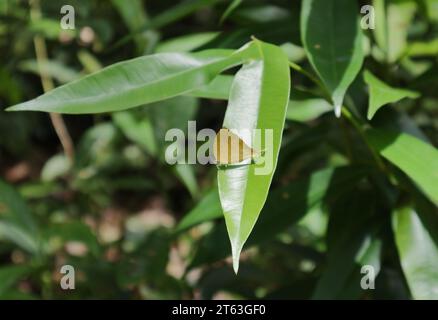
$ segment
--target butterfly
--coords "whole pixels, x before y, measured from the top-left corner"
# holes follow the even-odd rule
[[[240,163],[248,159],[255,160],[253,159],[257,158],[263,154],[249,146],[237,135],[232,132],[226,128],[222,128],[216,135],[214,140],[213,147],[213,154],[217,165],[228,165]]]

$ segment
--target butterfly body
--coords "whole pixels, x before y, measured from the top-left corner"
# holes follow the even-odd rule
[[[216,165],[221,166],[225,166],[239,164],[245,164],[242,162],[249,162],[245,160],[251,160],[251,162],[262,154],[258,151],[249,146],[237,135],[232,132],[226,128],[222,128],[216,135],[213,146],[214,157],[216,161]]]

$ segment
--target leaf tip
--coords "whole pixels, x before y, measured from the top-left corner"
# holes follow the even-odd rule
[[[335,110],[334,108],[335,116],[338,118],[340,118],[342,109],[342,106],[340,105],[335,105]]]
[[[236,276],[239,271],[239,259],[240,253],[237,257],[233,257],[233,268],[235,275],[236,273]]]
[[[9,107],[5,109],[4,110],[4,111],[9,112],[18,111],[16,107],[14,106],[10,106],[12,107]]]
[[[232,253],[233,269],[235,274],[237,275],[238,273],[239,268],[240,256],[242,250],[242,246],[240,246],[236,247],[232,246]]]
[[[8,112],[23,111],[29,111],[28,104],[29,106],[29,102],[23,102],[25,103],[20,103],[9,107],[3,110]]]

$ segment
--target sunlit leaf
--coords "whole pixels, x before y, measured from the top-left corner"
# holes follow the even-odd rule
[[[399,88],[395,88],[391,87],[376,77],[370,72],[366,70],[364,74],[364,81],[368,84],[369,90],[369,102],[368,111],[367,115],[368,119],[372,119],[375,113],[383,106],[387,104],[396,102],[404,98],[416,98],[420,95],[413,91]]]
[[[173,97],[201,87],[207,84],[219,73],[224,70],[240,63],[245,55],[252,47],[248,46],[243,49],[234,53],[229,50],[209,50],[194,54],[166,53],[146,56],[115,64],[89,76],[55,89],[33,100],[9,108],[9,110],[20,111],[26,110],[77,114],[82,113],[96,113],[122,110]]]
[[[218,218],[222,216],[220,201],[218,191],[217,189],[213,189],[202,198],[198,203],[190,212],[185,215],[176,228],[176,233],[187,229],[206,221],[209,221]]]
[[[438,230],[430,225],[426,225],[425,222],[414,208],[407,206],[394,211],[393,218],[393,225],[397,247],[399,252],[401,264],[413,297],[417,299],[438,299],[438,245],[433,239],[432,233],[437,234]]]
[[[265,203],[278,158],[290,89],[290,78],[287,58],[280,48],[272,45],[256,41],[261,57],[245,65],[237,74],[231,89],[229,102],[224,120],[223,127],[230,129],[258,129],[262,130],[262,139],[267,134],[265,130],[272,130],[272,145],[266,145],[266,148],[272,148],[268,154],[274,159],[268,159],[266,164],[270,163],[272,168],[263,169],[261,165],[253,164],[238,166],[230,166],[218,169],[218,179],[219,193],[231,243],[234,269],[237,273],[240,253],[257,220],[259,214]],[[263,150],[262,145],[256,146],[246,143],[255,149]],[[269,172],[262,173],[265,169]]]
[[[382,156],[404,171],[412,180],[416,182],[419,186],[431,200],[438,204],[438,150],[433,146],[407,134],[375,129],[366,132],[367,137],[372,146],[378,150]]]
[[[375,9],[375,21],[376,27],[372,30],[377,43],[384,54],[386,61],[390,63],[397,61],[404,52],[407,43],[408,29],[414,16],[416,7],[416,3],[412,1],[382,0],[373,0],[373,5]]]

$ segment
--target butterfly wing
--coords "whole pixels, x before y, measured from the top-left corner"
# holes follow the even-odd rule
[[[222,128],[217,134],[214,141],[213,147],[213,151],[215,159],[218,164],[232,164],[239,163],[247,159],[252,158],[260,154],[252,148],[247,145],[241,138],[232,132],[228,129]]]

